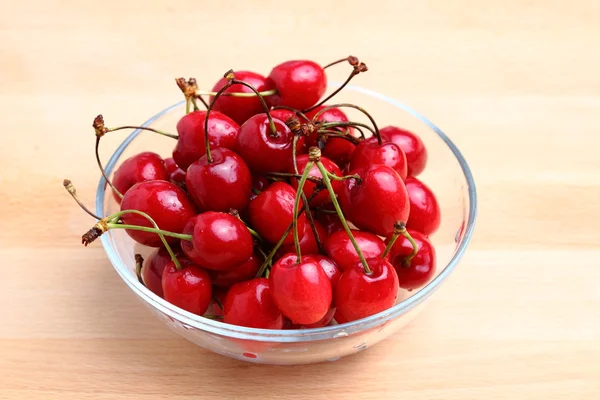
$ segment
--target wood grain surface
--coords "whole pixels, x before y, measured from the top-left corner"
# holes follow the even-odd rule
[[[600,1],[471,1],[267,1],[18,1],[2,0],[0,8],[0,399],[274,399],[438,399],[451,400],[516,399],[600,399],[600,134]],[[224,71],[233,67],[268,72],[273,65],[290,58],[310,58],[323,62],[350,54],[358,55],[371,69],[360,77],[362,85],[404,101],[431,118],[448,133],[469,160],[478,185],[480,210],[474,241],[458,269],[413,324],[385,342],[340,362],[294,368],[259,366],[230,360],[200,349],[176,335],[149,314],[113,270],[100,245],[82,249],[78,237],[91,221],[66,196],[60,182],[70,176],[85,202],[92,203],[98,176],[92,153],[91,119],[100,112],[110,116],[114,124],[139,122],[180,98],[172,78],[195,75],[203,88],[209,88]],[[105,144],[106,152],[123,138],[115,138]]]

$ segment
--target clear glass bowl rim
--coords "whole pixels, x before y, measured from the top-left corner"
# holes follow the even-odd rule
[[[330,339],[343,332],[345,336],[374,327],[396,318],[414,308],[428,298],[448,277],[458,264],[468,246],[473,234],[477,213],[477,197],[475,183],[467,162],[459,150],[446,134],[425,117],[403,103],[374,91],[357,86],[347,85],[344,89],[358,92],[388,103],[403,110],[424,123],[438,135],[450,149],[459,163],[467,183],[469,207],[468,219],[462,239],[449,262],[439,274],[418,292],[389,309],[363,319],[347,323],[319,328],[296,330],[274,330],[250,328],[227,324],[190,313],[171,304],[153,293],[139,282],[133,274],[129,273],[127,265],[121,260],[108,235],[101,236],[101,242],[109,259],[117,272],[129,287],[148,304],[168,316],[190,327],[215,334],[238,339],[268,342],[303,342]],[[131,142],[140,134],[141,130],[137,129],[132,132],[120,145],[112,155],[105,167],[108,177],[112,173],[120,156]],[[104,215],[106,180],[101,176],[97,189],[96,198],[96,214]],[[163,110],[146,121],[141,126],[148,126],[165,114],[182,105],[184,100]],[[339,83],[330,82],[329,87],[340,87]]]

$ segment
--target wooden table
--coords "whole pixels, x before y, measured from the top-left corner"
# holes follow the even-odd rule
[[[370,1],[236,2],[206,1],[153,2],[108,0],[100,3],[65,1],[2,2],[0,8],[0,264],[0,398],[27,399],[281,398],[398,399],[598,399],[600,395],[600,234],[600,139],[598,131],[600,124],[600,4],[596,1]],[[91,120],[99,112],[110,115],[113,125],[139,121],[180,99],[172,78],[195,75],[206,89],[229,67],[268,71],[272,65],[289,58],[312,58],[323,63],[352,53],[369,63],[370,71],[360,77],[362,85],[403,100],[430,117],[452,137],[472,165],[479,189],[480,211],[475,238],[461,265],[415,322],[386,342],[341,362],[293,368],[256,366],[226,359],[198,348],[174,334],[148,313],[112,269],[100,245],[83,249],[78,238],[91,220],[73,204],[60,185],[64,176],[72,178],[85,202],[92,203],[98,176],[93,158]],[[107,140],[105,150],[118,143]]]

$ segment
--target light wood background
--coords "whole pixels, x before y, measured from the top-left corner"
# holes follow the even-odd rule
[[[398,1],[176,1],[1,1],[0,7],[0,399],[26,399],[287,398],[480,400],[485,399],[599,399],[600,391],[600,1]],[[112,269],[100,245],[85,249],[77,241],[91,220],[74,206],[61,187],[62,177],[72,178],[86,202],[92,202],[98,175],[93,159],[91,121],[98,112],[110,115],[114,124],[137,122],[181,98],[172,81],[175,76],[195,76],[206,89],[229,67],[267,71],[276,63],[289,58],[311,58],[323,62],[353,53],[369,63],[370,71],[360,77],[362,85],[403,100],[431,118],[451,136],[469,160],[478,183],[480,212],[475,238],[461,265],[417,320],[390,340],[341,362],[293,368],[256,366],[215,356],[176,336],[149,314]]]

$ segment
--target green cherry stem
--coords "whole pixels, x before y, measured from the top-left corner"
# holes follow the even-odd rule
[[[294,112],[296,115],[297,116],[302,117],[305,121],[310,122],[311,120],[301,111],[297,109],[290,107],[282,105],[278,105],[280,106],[275,106],[271,109],[275,110],[279,109],[283,109]]]
[[[246,97],[244,98],[260,96],[265,97],[274,95],[278,93],[276,89],[252,93],[238,92],[232,92],[224,93],[223,96],[240,97]],[[196,96],[200,96],[204,95],[209,96],[215,96],[217,92],[196,90],[195,93]]]
[[[394,229],[392,237],[387,245],[385,250],[381,257],[382,258],[386,258],[399,236],[404,236],[412,245],[413,249],[410,255],[403,260],[403,266],[408,267],[413,258],[417,255],[418,251],[418,246],[410,234],[407,232],[406,225],[403,221],[396,221],[394,224]]]
[[[270,108],[259,91],[251,85],[244,81],[238,80],[233,77],[232,82],[235,84],[239,84],[244,86],[250,89],[258,96],[261,103],[265,110],[265,112],[269,121],[269,126],[271,130],[273,136],[277,136],[277,131],[272,117],[270,113]],[[271,95],[276,93],[275,90]]]
[[[310,161],[306,164],[303,173],[298,184],[297,191],[295,199],[293,215],[293,228],[294,242],[297,255],[297,263],[302,263],[302,258],[299,240],[298,226],[297,222],[300,200],[303,194],[303,188],[307,180],[309,174],[314,162]],[[307,206],[307,203],[304,204]]]
[[[323,165],[319,159],[316,164],[320,171],[323,177],[323,181],[330,195],[332,202],[340,220],[355,249],[364,268],[364,272],[368,275],[372,273],[361,250],[348,225],[341,209],[338,202],[330,180],[328,172]],[[315,146],[310,149],[317,149],[320,157],[320,151]]]
[[[358,184],[362,183],[362,178],[357,174],[348,175],[342,176],[341,177],[334,174],[328,171],[328,175],[329,179],[333,180],[340,181],[351,179],[356,179],[357,183]]]
[[[352,121],[333,121],[335,122],[319,123],[319,129],[325,128],[326,129],[330,128],[343,127],[360,127],[364,128],[368,130],[376,137],[380,140],[380,137],[376,130],[370,126],[366,124],[358,122]]]
[[[145,286],[141,274],[144,260],[143,257],[139,254],[135,254],[136,271],[136,275],[140,283]]]
[[[234,76],[233,70],[230,70],[223,75],[229,81],[216,93],[209,105],[206,112],[204,124],[204,128],[205,144],[207,160],[209,164],[213,163],[213,159],[211,155],[209,135],[208,129],[209,115],[216,101],[223,93],[226,90],[233,84]]]
[[[67,191],[81,208],[89,215],[98,220],[102,219],[99,217],[87,208],[79,199],[76,192],[76,189],[72,183],[69,179],[64,179],[63,181],[63,185]]]

